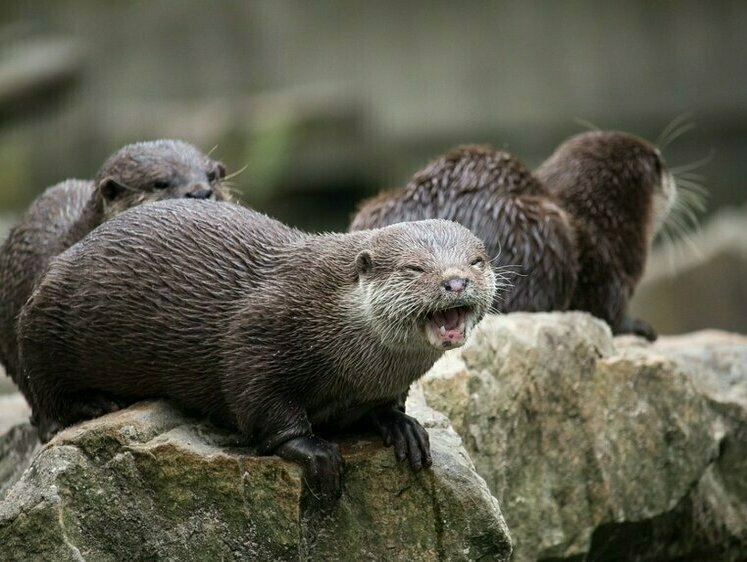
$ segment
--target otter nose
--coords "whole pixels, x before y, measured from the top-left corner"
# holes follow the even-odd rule
[[[454,277],[443,282],[444,289],[448,292],[453,292],[458,293],[465,289],[468,282],[466,278]]]
[[[212,194],[212,189],[201,184],[192,187],[192,190],[186,193],[185,197],[189,198],[200,199],[205,199],[209,198]]]

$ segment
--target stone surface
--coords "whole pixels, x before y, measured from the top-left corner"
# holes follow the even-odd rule
[[[31,462],[26,471],[0,474],[6,480],[0,491],[0,539],[3,560],[119,560],[123,559],[220,560],[507,560],[511,550],[510,539],[497,502],[490,494],[484,481],[477,475],[456,434],[443,417],[428,409],[415,393],[410,408],[430,431],[434,468],[415,475],[373,437],[350,437],[341,441],[346,467],[344,496],[335,504],[321,508],[304,490],[300,468],[275,457],[256,457],[248,449],[237,447],[236,437],[195,422],[161,402],[146,403],[67,429],[31,457],[31,451],[21,454],[29,426],[19,426],[0,440],[1,447],[18,449],[20,462]]]
[[[4,434],[7,430],[16,425],[25,421],[29,418],[31,411],[24,397],[18,392],[6,394],[0,393],[0,435]]]
[[[422,382],[428,404],[448,415],[482,476],[500,501],[514,540],[514,560],[560,559],[619,560],[740,560],[747,551],[747,406],[744,399],[747,380],[747,338],[715,332],[665,338],[653,345],[631,337],[613,339],[606,325],[583,313],[516,314],[487,318],[468,345],[445,355]]]

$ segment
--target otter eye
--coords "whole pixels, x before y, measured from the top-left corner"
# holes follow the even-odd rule
[[[469,264],[472,266],[482,266],[484,263],[484,259],[479,257],[477,258],[476,258]]]
[[[409,264],[405,266],[402,269],[413,272],[422,273],[424,272],[424,269],[421,267],[413,264]]]
[[[158,180],[153,181],[152,185],[154,189],[164,189],[169,188],[171,184],[169,180],[162,179],[158,179]]]
[[[224,179],[226,175],[226,171],[224,166],[222,164],[218,164],[213,170],[208,171],[207,178],[210,183],[214,182],[217,179]]]

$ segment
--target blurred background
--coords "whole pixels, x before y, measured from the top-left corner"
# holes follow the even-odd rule
[[[700,216],[702,232],[691,232],[689,240],[658,245],[633,308],[665,334],[710,327],[747,331],[747,2],[678,1],[462,2],[431,0],[426,2],[173,0],[110,1],[76,0],[4,0],[0,5],[0,238],[29,202],[47,186],[70,177],[91,178],[108,155],[129,142],[166,137],[186,139],[225,163],[230,172],[246,168],[236,179],[243,202],[293,225],[312,230],[344,229],[357,201],[379,189],[400,186],[429,159],[459,143],[491,142],[536,167],[565,138],[586,128],[581,122],[632,132],[653,141],[671,121],[689,111],[694,128],[666,147],[665,158],[672,167],[711,158],[697,170],[710,193],[707,213]]]

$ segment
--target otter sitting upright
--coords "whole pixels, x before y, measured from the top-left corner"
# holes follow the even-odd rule
[[[504,312],[521,311],[584,310],[606,321],[614,333],[635,333],[654,340],[657,335],[647,323],[625,316],[628,301],[641,276],[652,237],[670,210],[676,191],[672,176],[666,170],[658,150],[639,138],[620,132],[595,132],[578,135],[563,143],[535,174],[508,153],[483,146],[466,146],[450,151],[416,174],[404,190],[385,193],[362,204],[351,224],[351,230],[377,227],[402,221],[432,218],[452,219],[466,226],[484,241],[495,266],[508,267],[512,284],[503,296],[497,294],[494,309]]]
[[[627,316],[628,304],[643,273],[650,247],[657,232],[664,223],[675,202],[677,189],[673,176],[667,169],[659,150],[648,142],[627,133],[612,131],[592,131],[573,136],[562,144],[536,171],[536,175],[552,192],[572,219],[575,235],[578,260],[577,278],[570,305],[570,309],[586,311],[606,321],[614,334],[633,333],[654,341],[658,337],[653,327],[645,321]]]
[[[54,260],[20,316],[21,359],[39,411],[41,437],[48,440],[55,429],[100,412],[92,411],[91,393],[130,399],[163,397],[238,429],[247,441],[258,445],[260,453],[274,453],[305,465],[307,482],[327,496],[340,493],[341,459],[336,447],[313,433],[320,426],[344,427],[363,421],[376,428],[401,459],[407,456],[415,470],[431,464],[426,432],[398,406],[411,383],[424,374],[445,350],[461,345],[492,302],[495,281],[481,242],[463,226],[442,220],[407,223],[349,234],[307,235],[256,212],[233,205],[172,200],[133,208],[109,221]]]
[[[127,145],[107,159],[93,181],[69,180],[49,188],[33,202],[19,224],[12,228],[0,251],[0,362],[29,401],[28,389],[18,366],[16,328],[17,316],[52,257],[67,249],[97,226],[125,209],[148,202],[181,197],[204,199],[229,200],[228,194],[220,184],[226,173],[223,165],[209,158],[193,146],[183,141],[171,140],[158,140]]]

